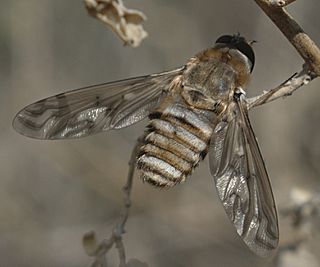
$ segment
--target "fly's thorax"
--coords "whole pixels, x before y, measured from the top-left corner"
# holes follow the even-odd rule
[[[252,65],[249,59],[242,53],[236,49],[216,44],[216,46],[198,53],[195,57],[190,60],[184,73],[183,82],[184,85],[196,88],[205,91],[205,93],[213,97],[228,97],[229,91],[234,89],[236,87],[244,87],[249,82],[251,69]]]
[[[231,66],[222,61],[217,58],[212,58],[205,61],[198,60],[198,62],[192,64],[188,64],[186,71],[184,72],[182,84],[185,89],[191,88],[200,92],[210,98],[228,99],[229,93],[231,89],[235,87],[236,73]]]

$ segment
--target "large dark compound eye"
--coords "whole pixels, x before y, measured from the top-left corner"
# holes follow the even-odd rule
[[[216,43],[220,43],[228,45],[237,49],[247,57],[250,61],[252,66],[251,67],[251,72],[252,72],[254,65],[255,61],[255,57],[254,52],[251,46],[245,39],[245,38],[239,35],[223,35],[216,40]]]

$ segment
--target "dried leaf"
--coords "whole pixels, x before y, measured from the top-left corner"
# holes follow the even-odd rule
[[[146,19],[146,16],[141,12],[137,10],[129,9],[124,6],[121,0],[85,0],[85,4],[89,14],[94,17],[95,17],[109,26],[123,41],[125,45],[129,45],[133,47],[139,46],[143,39],[147,37],[147,32],[143,29],[142,24]]]

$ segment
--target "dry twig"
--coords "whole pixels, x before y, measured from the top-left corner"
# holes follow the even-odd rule
[[[261,95],[247,99],[249,108],[250,108],[267,103],[276,99],[290,95],[296,90],[302,86],[307,84],[315,78],[320,76],[320,50],[307,34],[303,30],[298,24],[283,7],[295,1],[293,0],[254,0],[281,31],[295,48],[304,60],[305,62],[302,70],[297,74],[293,76],[286,81],[275,88],[264,92]]]
[[[278,86],[270,90],[264,91],[261,95],[247,99],[249,109],[275,100],[279,98],[284,97],[291,95],[296,90],[302,86],[307,85],[310,81],[316,77],[313,73],[309,71],[306,65],[304,65],[302,70],[298,73],[295,74],[286,81],[281,84]]]
[[[139,139],[133,150],[131,156],[129,163],[129,170],[126,183],[123,188],[124,200],[125,207],[123,213],[118,222],[114,227],[110,237],[106,239],[99,243],[96,238],[94,230],[85,234],[83,238],[83,245],[86,252],[88,256],[94,257],[94,260],[91,265],[93,267],[107,267],[107,262],[105,257],[114,244],[118,252],[119,257],[120,267],[126,267],[126,258],[124,245],[122,240],[122,236],[125,232],[125,225],[128,218],[131,205],[131,200],[130,198],[133,184],[133,180],[136,160],[136,154],[141,144],[141,140]]]
[[[255,0],[255,1],[280,30],[295,48],[310,68],[310,70],[320,77],[320,50],[307,34],[303,30],[299,25],[293,18],[284,8],[274,5],[274,1],[270,0]]]
[[[297,0],[272,0],[274,1],[270,1],[270,5],[271,4],[277,7],[284,7],[290,4],[295,1]]]

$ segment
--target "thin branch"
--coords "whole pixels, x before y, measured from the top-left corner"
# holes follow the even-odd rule
[[[109,238],[104,240],[99,243],[96,238],[94,231],[89,232],[84,235],[83,240],[83,245],[86,252],[88,256],[94,257],[94,260],[91,265],[93,267],[107,267],[107,262],[105,257],[114,244],[118,252],[119,260],[119,267],[126,267],[126,257],[125,248],[123,243],[122,236],[125,232],[125,224],[126,224],[131,206],[131,193],[133,184],[134,170],[135,172],[136,155],[139,148],[141,144],[141,139],[138,139],[138,141],[133,149],[129,163],[129,169],[126,184],[123,188],[124,202],[125,207],[123,213],[120,218],[118,222],[114,227],[112,232]]]
[[[274,1],[270,0],[254,0],[266,14],[276,25],[291,43],[294,46],[301,56],[310,67],[311,70],[318,76],[320,76],[320,50],[307,34],[303,30],[299,25],[293,18],[285,9],[278,6],[274,5]],[[289,3],[289,1],[285,1],[285,3]]]
[[[307,34],[303,30],[298,24],[283,7],[295,1],[296,0],[254,0],[266,14],[270,18],[286,37],[296,49],[304,60],[305,62],[302,70],[275,88],[264,92],[260,95],[247,100],[249,109],[270,102],[279,98],[289,96],[296,90],[319,76],[320,76],[320,50]]]
[[[303,68],[299,73],[298,73],[289,78],[289,79],[280,85],[272,89],[263,92],[261,95],[247,99],[248,107],[250,109],[254,107],[268,103],[277,99],[289,96],[293,94],[293,92],[304,85],[306,85],[312,80],[316,77],[308,68],[305,64]]]
[[[272,0],[271,3],[273,5],[276,7],[284,7],[296,1],[297,0]]]

